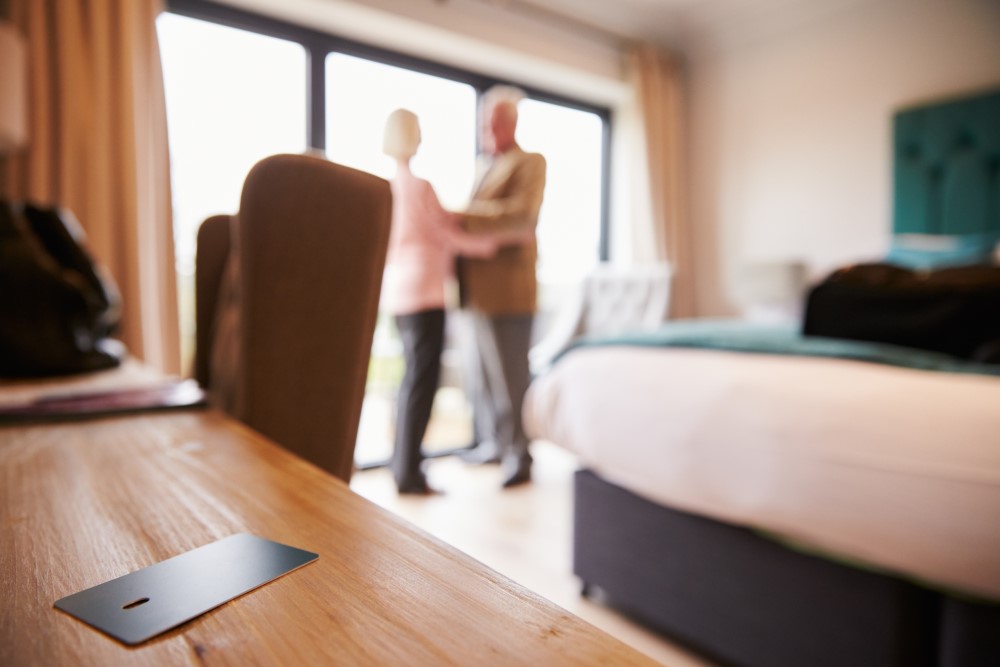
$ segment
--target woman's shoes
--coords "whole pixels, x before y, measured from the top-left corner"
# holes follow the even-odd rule
[[[425,477],[421,475],[420,477],[401,483],[397,483],[397,489],[399,494],[404,495],[420,495],[427,496],[440,494],[442,491],[435,489],[428,484]]]

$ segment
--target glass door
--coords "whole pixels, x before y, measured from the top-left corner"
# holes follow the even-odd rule
[[[419,117],[423,142],[411,164],[413,172],[431,183],[445,208],[460,209],[467,202],[474,180],[476,137],[476,91],[468,84],[342,54],[329,54],[326,63],[327,155],[333,161],[390,179],[395,169],[393,161],[381,152],[385,120],[395,108],[408,108]],[[391,317],[380,312],[376,330],[365,401],[356,452],[357,464],[362,468],[388,459],[392,452],[394,425],[395,397],[403,372],[402,350]],[[426,452],[444,451],[468,444],[471,439],[469,410],[461,385],[461,368],[452,318],[442,361],[442,381],[425,441]]]

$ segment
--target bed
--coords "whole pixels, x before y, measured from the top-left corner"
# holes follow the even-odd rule
[[[988,263],[1000,231],[1000,90],[982,95],[904,110],[894,117],[894,244],[887,261],[838,271],[811,290],[805,322],[793,327],[758,327],[729,322],[674,322],[654,331],[578,342],[532,383],[525,404],[525,423],[531,435],[573,450],[583,465],[575,478],[574,569],[586,593],[726,664],[754,667],[805,665],[942,666],[1000,665],[1000,366],[995,343],[1000,340],[1000,268]],[[950,264],[978,264],[976,269],[935,269],[942,257]]]

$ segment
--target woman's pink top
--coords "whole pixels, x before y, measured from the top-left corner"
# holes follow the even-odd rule
[[[444,283],[452,270],[454,255],[453,242],[449,233],[447,213],[441,205],[430,183],[413,175],[409,169],[400,165],[391,183],[393,199],[392,225],[382,291],[381,308],[393,315],[410,314],[426,310],[445,307]]]

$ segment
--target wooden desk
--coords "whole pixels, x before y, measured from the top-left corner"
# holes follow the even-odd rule
[[[217,412],[192,410],[65,423],[0,428],[0,591],[0,665],[232,664],[347,665],[655,665],[648,658],[447,545],[351,492],[345,484]],[[320,554],[319,560],[132,649],[53,608],[57,599],[242,530]]]

